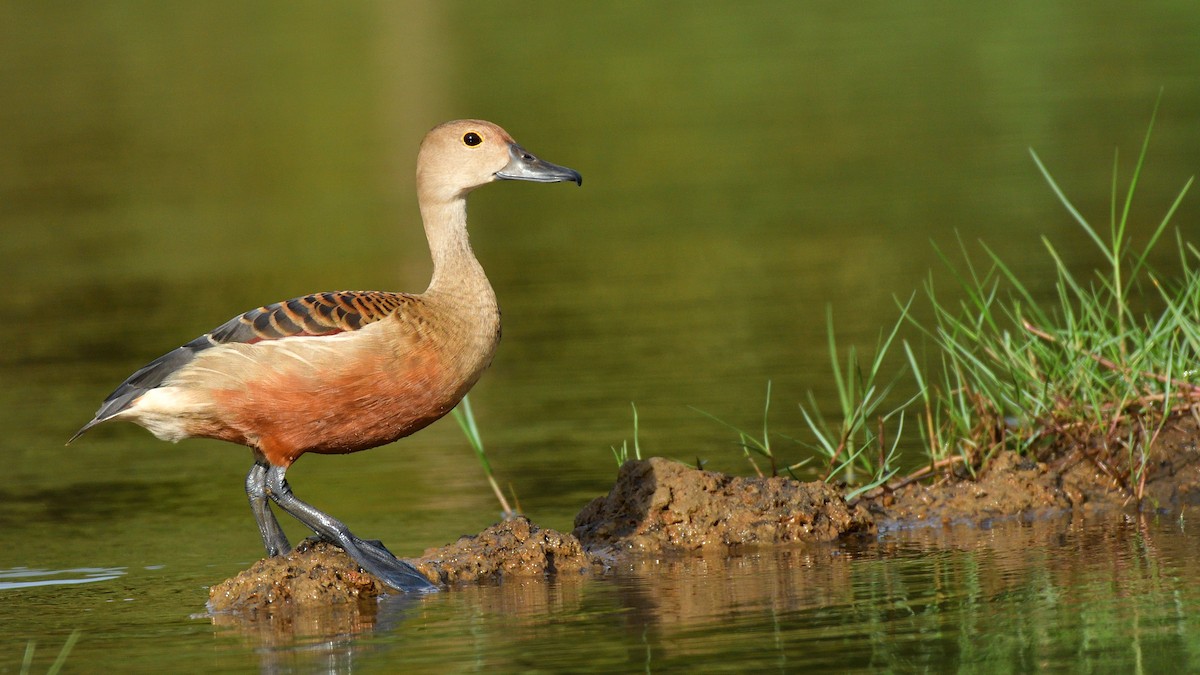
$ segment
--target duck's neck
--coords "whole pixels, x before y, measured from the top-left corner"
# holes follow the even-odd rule
[[[433,272],[430,284],[424,295],[442,298],[468,311],[477,312],[481,315],[494,314],[498,311],[494,293],[482,267],[471,249],[466,226],[466,199],[461,197],[447,201],[422,204],[421,213],[430,248],[433,265]]]

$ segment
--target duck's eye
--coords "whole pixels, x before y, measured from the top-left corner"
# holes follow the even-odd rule
[[[480,135],[475,132],[467,132],[462,139],[464,144],[470,147],[474,147],[478,145],[483,141]]]

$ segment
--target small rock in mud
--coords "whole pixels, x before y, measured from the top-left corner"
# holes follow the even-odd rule
[[[587,570],[595,562],[592,556],[588,555],[574,535],[539,528],[522,515],[511,520],[494,525],[473,536],[464,536],[454,543],[441,547],[428,549],[421,558],[410,561],[424,574],[431,579],[444,584],[497,579],[508,576],[534,576]]]
[[[574,532],[587,549],[608,557],[623,552],[651,553],[791,542],[827,542],[852,532],[870,532],[875,526],[865,508],[848,506],[837,489],[823,482],[803,483],[782,477],[746,478],[699,470],[662,458],[627,461],[619,471],[618,478],[609,495],[592,500],[576,518]]]

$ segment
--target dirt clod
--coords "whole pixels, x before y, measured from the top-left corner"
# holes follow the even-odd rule
[[[209,610],[213,612],[231,612],[273,610],[319,602],[327,604],[352,603],[372,599],[386,592],[385,586],[372,575],[364,572],[339,548],[326,542],[312,542],[305,540],[287,555],[261,559],[243,572],[210,588]]]
[[[626,462],[621,468],[616,483],[608,495],[594,500],[576,517],[574,533],[588,549],[609,557],[625,552],[650,553],[790,542],[826,542],[851,532],[872,531],[874,522],[864,508],[847,506],[838,490],[824,482],[802,483],[786,478],[744,478],[695,469],[661,458]]]
[[[578,572],[588,569],[594,562],[593,556],[586,554],[576,536],[538,527],[521,515],[514,519],[491,526],[477,535],[463,537],[453,544],[427,550],[421,558],[411,561],[421,572],[434,581],[445,584],[498,579],[508,576],[537,576],[558,573]]]

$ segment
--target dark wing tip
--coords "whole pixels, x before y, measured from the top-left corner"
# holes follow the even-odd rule
[[[94,419],[86,424],[73,434],[66,442],[63,446],[68,446],[83,434],[98,423],[98,419]]]
[[[99,411],[94,418],[74,433],[66,442],[63,446],[68,446],[93,427],[109,419],[112,416],[102,416]]]
[[[168,376],[192,361],[196,353],[216,344],[206,335],[198,338],[161,356],[133,373],[103,401],[92,420],[79,429],[67,442],[67,446],[93,427],[112,418],[127,408],[147,391],[161,385]]]

